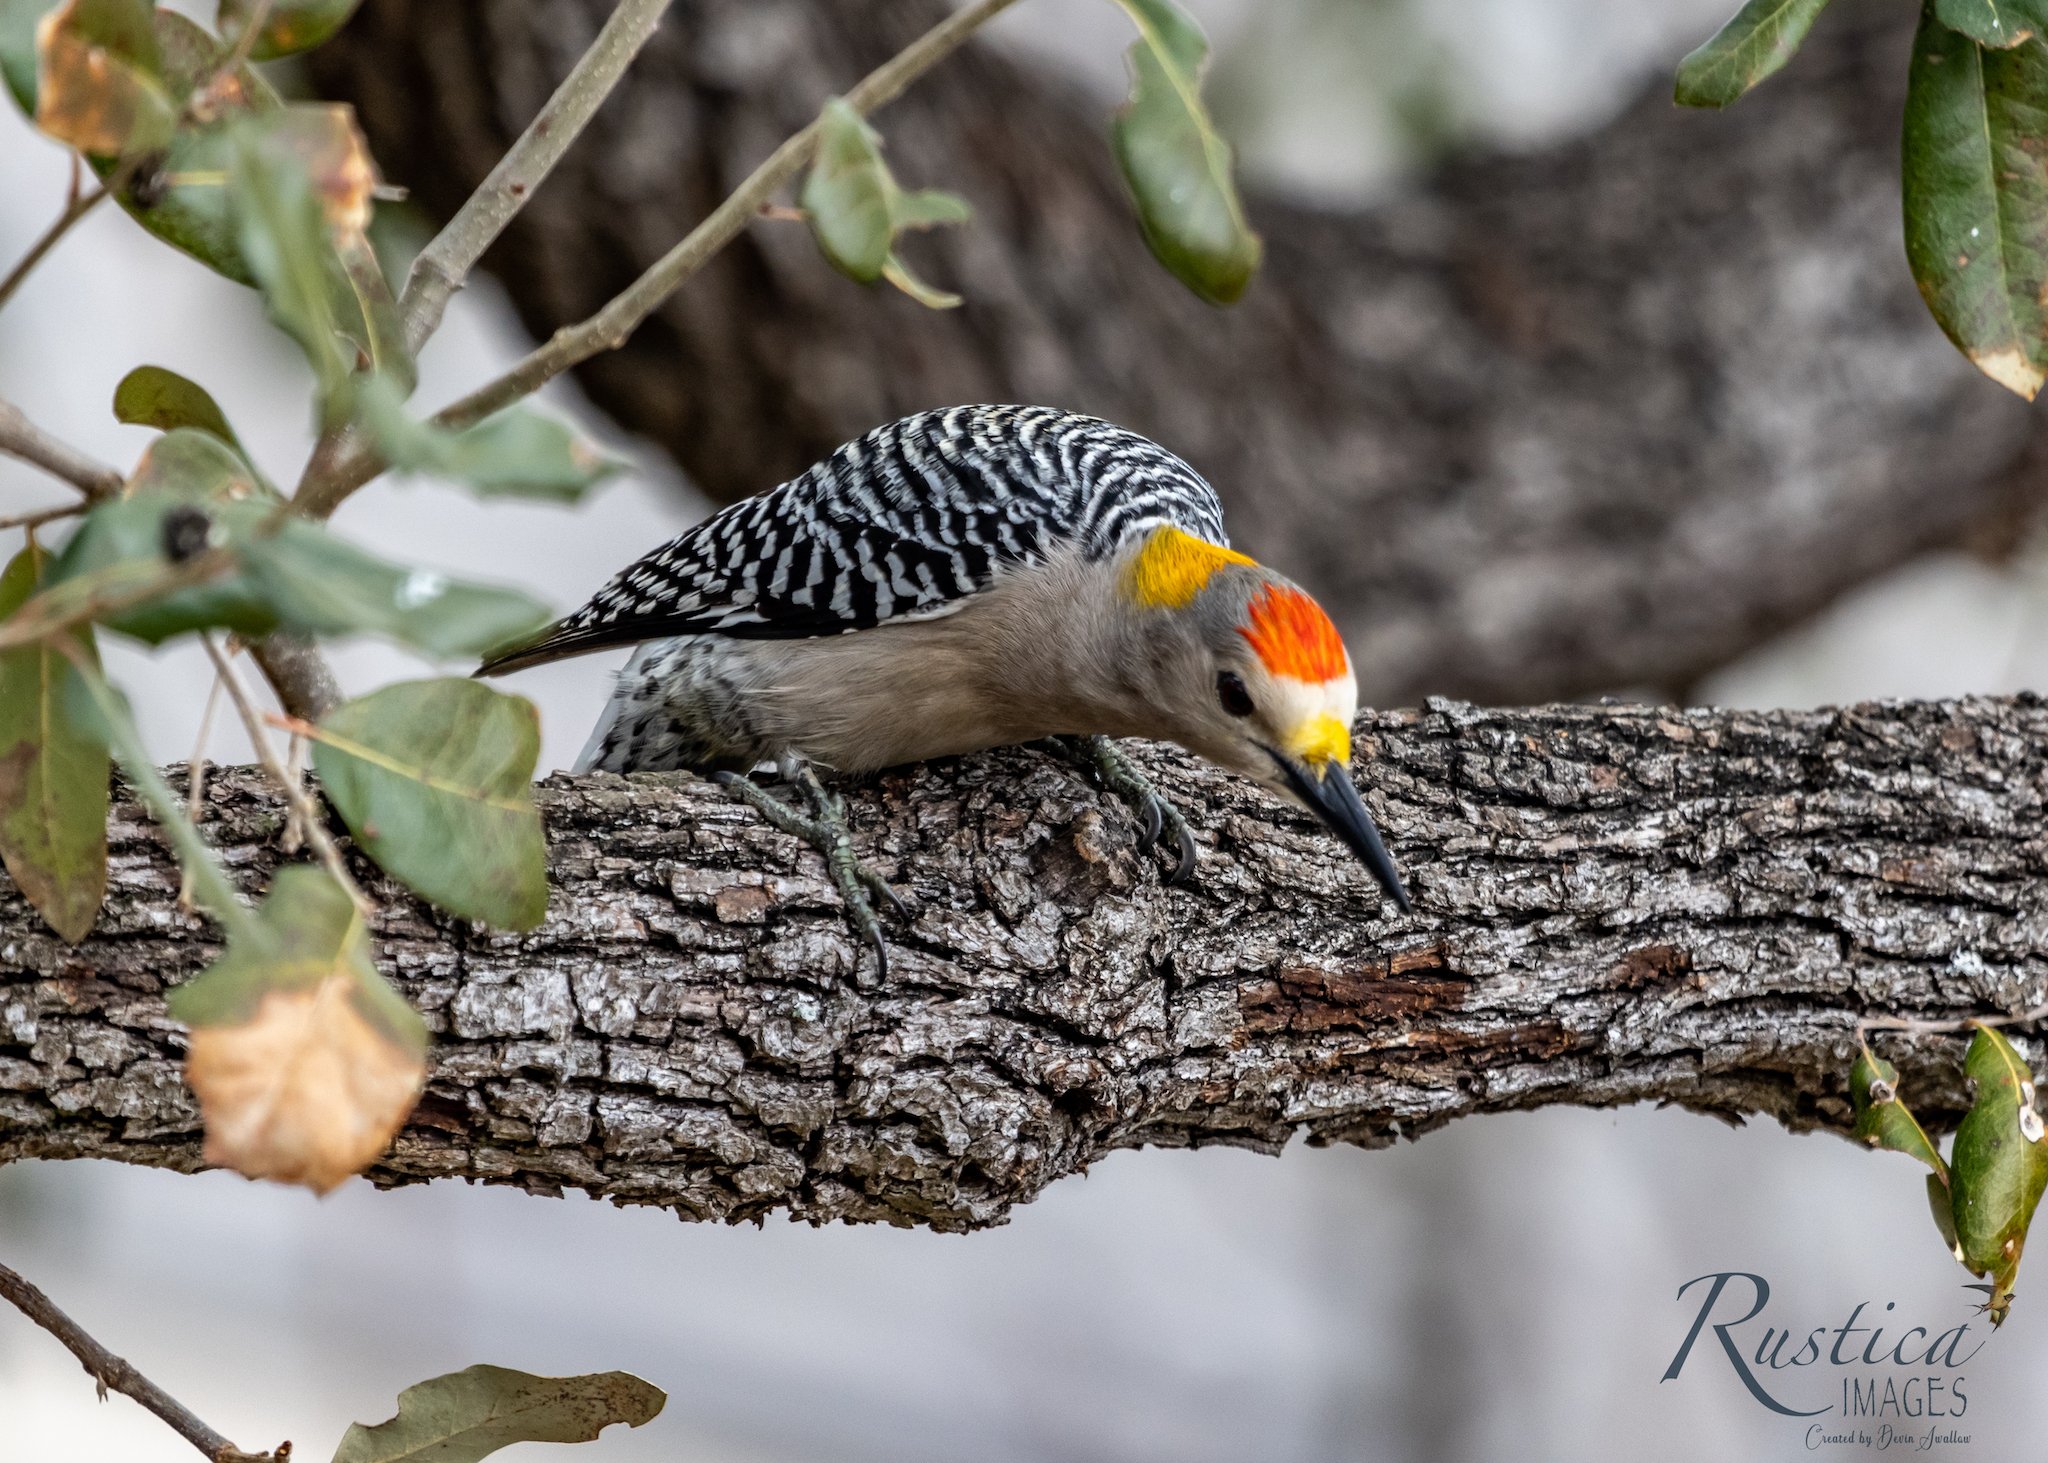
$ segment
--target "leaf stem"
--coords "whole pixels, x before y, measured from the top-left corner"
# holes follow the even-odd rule
[[[80,196],[74,192],[57,218],[34,243],[28,251],[0,283],[0,309],[4,307],[32,271],[68,231],[110,194],[109,187],[102,185]]]
[[[202,820],[207,764],[205,753],[223,687],[220,677],[216,676],[209,690],[192,754],[187,769],[186,815],[196,825]],[[189,910],[193,905],[193,887],[191,874],[183,873],[178,900],[179,908]]]
[[[271,1452],[250,1454],[239,1449],[124,1360],[110,1352],[53,1303],[45,1293],[14,1270],[0,1264],[0,1295],[66,1347],[94,1380],[103,1399],[109,1390],[128,1396],[169,1425],[214,1463],[282,1463],[291,1454],[288,1443]]]
[[[0,650],[57,637],[75,626],[210,580],[233,567],[238,560],[232,547],[212,548],[166,569],[137,574],[138,565],[122,563],[84,574],[37,594],[0,625]]]
[[[92,502],[118,493],[124,481],[122,474],[48,435],[30,421],[20,408],[0,398],[0,452],[26,462],[78,488]]]
[[[459,290],[477,261],[530,198],[623,77],[633,60],[655,31],[671,0],[620,0],[593,42],[488,176],[413,261],[399,304],[407,350],[417,351],[438,327],[450,298]]]
[[[231,939],[259,940],[263,937],[255,919],[229,880],[195,824],[186,816],[185,808],[149,756],[123,700],[73,640],[65,636],[54,644],[77,668],[104,719],[113,753],[169,838],[186,873],[191,876],[194,898],[223,928]]]
[[[629,286],[586,320],[563,328],[508,371],[446,407],[432,419],[450,429],[470,425],[538,389],[554,377],[598,353],[622,345],[649,315],[758,216],[760,207],[803,168],[815,151],[821,127],[814,121],[784,141],[718,207]],[[857,113],[867,115],[897,98],[916,80],[1017,0],[976,0],[949,15],[863,79],[844,96]],[[360,447],[326,463],[323,472],[309,471],[294,496],[294,507],[313,518],[325,518],[357,489],[380,473],[385,465],[374,449]]]
[[[265,733],[263,721],[237,677],[227,656],[221,651],[210,634],[201,631],[200,638],[217,672],[217,684],[225,687],[263,767],[282,792],[301,825],[307,844],[365,918],[376,913],[376,907],[354,879],[341,853],[325,827],[321,809],[304,787],[303,778],[285,767]]]
[[[69,517],[82,515],[86,510],[83,504],[66,505],[0,518],[0,531],[18,529],[32,529],[46,523]]]
[[[248,61],[263,28],[268,22],[274,0],[256,0],[227,54],[215,69],[213,83],[217,85],[221,78],[234,76]]]

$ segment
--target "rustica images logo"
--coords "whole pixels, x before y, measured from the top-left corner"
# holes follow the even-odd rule
[[[1968,1443],[1969,1382],[1963,1368],[1988,1341],[1989,1326],[1964,1320],[1945,1327],[1914,1324],[1892,1302],[1856,1301],[1836,1324],[1783,1326],[1767,1312],[1772,1290],[1762,1275],[1732,1270],[1699,1275],[1678,1288],[1678,1299],[1687,1305],[1691,1322],[1660,1380],[1676,1381],[1691,1361],[1695,1373],[1725,1364],[1755,1403],[1789,1419],[1808,1420],[1804,1440],[1808,1449],[1845,1446],[1908,1452]]]

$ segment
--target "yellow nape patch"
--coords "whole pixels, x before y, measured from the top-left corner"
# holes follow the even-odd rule
[[[1142,607],[1180,609],[1191,603],[1219,570],[1230,565],[1254,565],[1254,561],[1239,552],[1202,540],[1169,525],[1154,529],[1124,575],[1125,594]]]
[[[1310,767],[1318,767],[1333,761],[1348,767],[1351,753],[1349,729],[1342,720],[1332,715],[1322,714],[1304,723],[1290,740],[1288,750]]]

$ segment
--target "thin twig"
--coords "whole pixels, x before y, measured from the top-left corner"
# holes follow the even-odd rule
[[[87,511],[85,504],[74,504],[0,518],[0,530],[32,529],[46,523],[69,517],[81,515]]]
[[[55,439],[33,425],[19,407],[0,398],[0,452],[25,461],[80,489],[89,500],[97,500],[117,493],[124,482],[122,474]]]
[[[232,77],[249,61],[255,43],[268,20],[274,0],[256,0],[246,22],[237,35],[228,54],[215,70],[214,85],[223,77]]]
[[[603,350],[616,348],[687,279],[744,229],[765,202],[807,164],[815,150],[821,127],[815,120],[779,146],[712,214],[625,290],[586,321],[562,330],[506,373],[437,413],[436,422],[446,427],[465,426],[526,395],[566,369]],[[856,85],[844,98],[856,112],[866,116],[899,96],[910,84],[966,41],[980,27],[1016,0],[979,0],[947,17]]]
[[[262,717],[248,697],[225,654],[217,646],[212,636],[203,632],[200,637],[215,668],[218,684],[224,686],[242,721],[260,762],[284,795],[309,847],[364,916],[375,914],[376,907],[353,878],[342,855],[325,828],[320,809],[306,791],[301,773],[280,761],[265,732]]]
[[[0,283],[0,309],[4,307],[32,271],[69,230],[110,195],[110,188],[104,184],[83,195],[76,194],[76,179],[74,174],[73,192],[57,218],[36,241],[22,258]]]
[[[294,804],[289,810],[280,845],[285,854],[296,854],[306,841],[305,818],[300,807]],[[303,785],[306,765],[305,756],[306,740],[300,736],[294,735],[287,738],[287,749],[285,763],[286,775],[294,785]]]
[[[413,261],[399,304],[406,348],[416,353],[439,327],[447,305],[485,251],[528,201],[613,90],[654,31],[672,0],[621,0],[592,43],[546,103],[485,179]],[[335,477],[339,468],[371,455],[351,422],[342,421],[324,429],[301,475],[301,487]]]
[[[1927,1019],[1891,1016],[1865,1017],[1858,1020],[1855,1026],[1859,1042],[1863,1042],[1869,1033],[1875,1031],[1895,1031],[1914,1036],[1957,1034],[1975,1027],[2000,1027],[2032,1024],[2048,1018],[2048,1004],[2042,1004],[2020,1012],[1978,1017],[1963,1017],[1948,1019]]]
[[[0,1295],[66,1347],[95,1381],[102,1399],[109,1390],[126,1395],[154,1414],[215,1463],[287,1463],[291,1450],[288,1442],[271,1452],[249,1453],[239,1449],[124,1360],[110,1352],[53,1303],[40,1289],[9,1267],[0,1264]]]
[[[527,395],[566,370],[604,350],[616,348],[678,288],[757,217],[760,206],[797,175],[815,152],[820,128],[815,121],[786,140],[703,221],[632,284],[584,322],[562,328],[510,370],[443,409],[433,418],[437,425],[454,428],[469,425]],[[863,116],[887,104],[1016,0],[978,0],[951,14],[848,91],[845,100]],[[296,509],[314,518],[325,518],[357,489],[383,471],[383,461],[373,449],[359,445],[352,451],[311,463],[292,500]]]
[[[207,762],[205,753],[223,687],[223,679],[217,674],[209,690],[191,758],[188,765],[187,814],[195,826],[201,822]],[[187,871],[182,873],[178,901],[180,908],[188,910],[193,907],[191,874]]]
[[[407,348],[416,352],[438,327],[448,302],[485,251],[532,196],[617,84],[657,27],[671,0],[620,0],[600,32],[529,125],[464,204],[413,261],[399,305]]]

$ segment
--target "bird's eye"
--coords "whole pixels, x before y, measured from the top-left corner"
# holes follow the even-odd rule
[[[1240,718],[1251,715],[1255,708],[1250,694],[1242,679],[1235,672],[1225,671],[1218,674],[1216,685],[1219,702],[1223,710],[1229,715]]]

